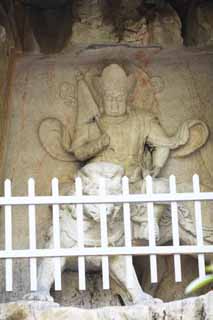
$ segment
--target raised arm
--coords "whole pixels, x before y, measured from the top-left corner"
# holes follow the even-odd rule
[[[147,137],[147,141],[146,142],[148,145],[153,147],[152,156],[152,171],[149,173],[154,177],[155,177],[159,175],[160,171],[165,165],[169,157],[170,151],[171,138],[169,137],[159,123],[157,119],[154,119],[151,121],[149,133]]]
[[[78,129],[76,131],[74,140],[72,144],[72,151],[77,159],[80,161],[85,161],[90,159],[94,157],[108,146],[110,142],[108,135],[104,134],[99,134],[101,133],[97,131],[92,124],[88,124],[90,125],[85,125]]]

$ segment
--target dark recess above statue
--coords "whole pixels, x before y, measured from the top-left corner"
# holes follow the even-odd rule
[[[56,7],[64,6],[65,4],[74,2],[76,0],[18,0],[21,2],[27,5],[29,5],[39,7],[45,9],[58,8]],[[141,0],[141,4],[142,3],[149,5],[155,5],[162,6],[167,2],[178,2],[184,5],[187,3],[189,4],[191,2],[195,0],[170,0],[172,1],[166,0]],[[120,3],[123,1],[121,0],[113,0],[113,2]],[[111,2],[111,0],[106,1],[109,2]],[[101,3],[102,0],[100,0]],[[130,3],[131,0],[129,0]]]
[[[10,47],[14,47],[21,52],[33,52],[54,53],[62,51],[67,45],[74,32],[73,27],[74,23],[81,21],[80,14],[77,8],[84,3],[89,4],[86,10],[83,14],[88,11],[88,16],[92,11],[96,1],[92,0],[0,0],[0,25],[4,26],[10,43]],[[123,39],[124,31],[128,29],[134,34],[135,28],[134,24],[129,27],[126,22],[130,20],[137,22],[145,17],[149,20],[153,19],[154,13],[156,9],[161,11],[170,6],[174,9],[181,22],[181,36],[184,40],[184,44],[188,45],[186,38],[188,30],[187,25],[188,18],[193,8],[198,4],[207,2],[212,0],[96,0],[101,11],[104,23],[108,29],[109,24],[113,26],[113,31],[116,36],[116,41],[120,42]]]
[[[26,5],[29,5],[42,8],[43,9],[49,9],[56,8],[62,6],[63,6],[67,3],[71,1],[67,0],[36,0],[22,0],[20,1]]]

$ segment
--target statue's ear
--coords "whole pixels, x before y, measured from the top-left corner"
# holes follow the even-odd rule
[[[137,82],[137,80],[134,74],[130,74],[127,79],[127,83],[128,91],[129,95],[133,93],[134,90]]]

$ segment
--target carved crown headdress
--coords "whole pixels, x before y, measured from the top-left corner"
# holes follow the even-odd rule
[[[104,68],[104,69],[101,76],[102,87],[104,90],[108,90],[116,88],[121,88],[125,90],[125,91],[128,90],[128,77],[123,69],[117,64],[112,64],[108,66]]]

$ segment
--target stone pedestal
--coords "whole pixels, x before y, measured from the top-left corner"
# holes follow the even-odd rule
[[[77,319],[82,320],[128,320],[132,319],[137,320],[150,320],[154,319],[159,320],[169,319],[178,320],[186,320],[190,319],[197,320],[211,320],[213,316],[213,296],[212,292],[207,295],[196,298],[192,298],[169,303],[152,305],[139,305],[131,307],[110,307],[99,309],[85,310],[69,307],[60,307],[57,305],[38,302],[31,302],[19,301],[15,303],[3,304],[0,305],[0,320],[10,319],[19,320],[50,320],[54,319],[63,320]]]

